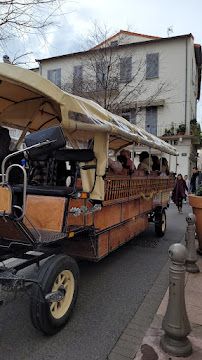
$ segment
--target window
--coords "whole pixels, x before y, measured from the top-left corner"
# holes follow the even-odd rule
[[[126,82],[131,81],[132,75],[132,57],[125,57],[120,59],[120,82]]]
[[[73,71],[73,92],[80,92],[82,91],[83,83],[83,66],[81,65],[76,65],[78,66],[74,66]]]
[[[107,75],[107,66],[106,62],[97,62],[96,65],[96,90],[101,90],[105,88],[106,87]]]
[[[61,87],[61,68],[53,70],[48,70],[47,73],[47,79],[49,80],[59,87]]]
[[[147,107],[146,110],[146,117],[145,130],[151,134],[157,136],[157,107]]]
[[[118,41],[113,41],[112,43],[111,41],[111,46],[118,46]]]
[[[158,78],[159,76],[159,53],[155,53],[151,54],[147,54],[146,57],[146,79],[151,79]]]
[[[129,121],[130,123],[135,124],[136,124],[136,109],[130,109],[132,110],[124,111],[122,113],[122,117]]]

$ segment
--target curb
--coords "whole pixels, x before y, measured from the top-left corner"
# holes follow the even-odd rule
[[[143,339],[147,330],[151,324],[156,313],[168,287],[169,277],[169,273],[170,259],[168,259],[165,265],[161,271],[153,285],[144,299],[142,303],[133,317],[121,335],[113,348],[107,358],[107,360],[129,360],[134,359],[139,349]]]

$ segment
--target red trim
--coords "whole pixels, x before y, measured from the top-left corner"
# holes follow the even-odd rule
[[[122,33],[128,34],[129,35],[138,36],[151,39],[161,39],[161,37],[155,37],[153,36],[140,34],[127,31],[122,30],[121,29],[118,33],[107,39],[101,43],[90,49],[91,50],[93,50],[107,42],[111,40],[115,37],[116,37]]]

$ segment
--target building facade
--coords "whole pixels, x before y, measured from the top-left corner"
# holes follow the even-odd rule
[[[66,91],[92,99],[108,110],[124,117],[129,121],[143,128],[147,131],[162,138],[176,147],[179,153],[177,164],[177,172],[190,175],[192,167],[196,165],[197,149],[200,145],[199,128],[196,123],[197,116],[196,112],[197,102],[200,97],[201,67],[201,46],[195,43],[192,34],[165,38],[158,38],[124,31],[120,32],[91,49],[86,51],[38,60],[41,75]],[[171,169],[176,171],[176,165],[173,161]]]

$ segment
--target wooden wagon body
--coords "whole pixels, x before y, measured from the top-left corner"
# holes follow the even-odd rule
[[[166,229],[166,216],[165,211],[169,203],[169,194],[174,185],[174,175],[157,176],[140,172],[133,172],[129,175],[108,175],[107,168],[108,149],[113,150],[115,155],[124,147],[141,144],[171,155],[177,155],[176,149],[143,130],[130,124],[124,119],[110,113],[91,101],[66,94],[45,79],[26,70],[0,63],[0,126],[20,129],[22,133],[15,148],[17,155],[25,150],[16,151],[28,132],[32,144],[24,148],[30,156],[33,149],[39,149],[39,156],[48,153],[51,159],[54,155],[58,145],[64,141],[57,136],[50,140],[53,127],[61,127],[65,137],[63,147],[66,142],[71,143],[72,149],[67,149],[67,160],[75,159],[76,168],[74,185],[70,187],[53,185],[39,186],[28,185],[27,173],[23,165],[13,163],[6,168],[6,163],[14,154],[9,155],[2,161],[2,181],[0,185],[0,261],[2,262],[13,257],[21,259],[21,263],[10,268],[5,265],[0,269],[0,282],[3,289],[15,290],[29,282],[33,283],[31,303],[31,318],[35,327],[50,335],[59,330],[67,321],[77,299],[79,271],[75,259],[81,258],[98,261],[148,227],[148,221],[154,221],[157,235],[163,236]],[[34,263],[39,264],[44,257],[48,259],[39,272],[38,279],[19,278],[16,272]],[[9,183],[10,174],[16,166],[22,172],[23,180],[19,185],[17,179],[14,184]],[[82,142],[90,146],[87,153],[79,147]],[[80,170],[81,180],[76,178]]]

